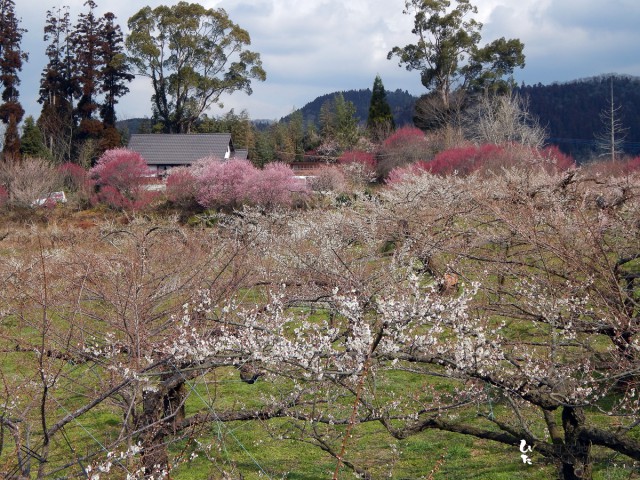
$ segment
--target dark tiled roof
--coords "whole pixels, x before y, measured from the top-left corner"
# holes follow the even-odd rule
[[[231,135],[227,133],[220,133],[216,134],[132,134],[127,148],[139,153],[149,165],[189,165],[199,159],[209,157],[224,158],[231,141]]]
[[[247,160],[248,158],[248,150],[246,149],[235,149],[232,153],[232,157],[238,159]]]

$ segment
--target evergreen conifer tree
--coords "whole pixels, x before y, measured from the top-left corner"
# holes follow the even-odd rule
[[[102,62],[101,55],[101,22],[94,12],[98,5],[92,0],[87,0],[84,4],[88,9],[87,13],[80,14],[78,22],[71,36],[71,41],[74,51],[77,80],[80,87],[78,102],[76,106],[76,112],[80,121],[79,127],[81,138],[95,138],[99,137],[104,127],[101,121],[94,118],[94,113],[98,110],[99,106],[97,102],[98,84]]]
[[[43,135],[32,116],[28,116],[25,120],[22,137],[21,138],[21,145],[20,150],[23,157],[40,158],[48,158],[49,153],[44,143]]]
[[[19,93],[17,87],[20,82],[18,73],[22,68],[23,61],[28,59],[27,54],[21,50],[22,34],[27,31],[19,27],[20,20],[15,16],[15,6],[13,0],[0,0],[0,80],[2,84],[2,102],[0,106],[0,119],[6,126],[3,151],[4,159],[13,158],[19,158],[20,150],[20,140],[18,130],[18,126],[24,114],[24,110],[18,99]]]
[[[390,106],[386,99],[386,93],[381,78],[378,74],[374,81],[367,122],[367,128],[372,135],[376,137],[382,130],[387,131],[395,129],[395,124]]]
[[[73,57],[70,42],[70,19],[68,10],[59,9],[55,11],[48,11],[44,31],[44,40],[50,42],[46,50],[48,61],[41,76],[39,101],[42,105],[41,113],[37,123],[44,138],[45,145],[50,153],[50,157],[59,163],[70,160],[75,126],[73,112],[73,94],[78,91],[77,83],[73,74]]]

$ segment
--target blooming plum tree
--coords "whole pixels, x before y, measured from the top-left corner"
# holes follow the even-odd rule
[[[148,205],[155,197],[151,192],[145,191],[143,187],[151,173],[145,161],[139,153],[123,148],[119,148],[105,151],[90,171],[90,175],[98,188],[97,201],[104,202],[113,208],[128,209],[138,209]]]
[[[424,133],[420,129],[413,127],[406,126],[398,129],[384,141],[379,156],[377,169],[380,177],[385,178],[392,169],[396,167],[420,161],[428,160],[432,157],[434,152],[430,150],[429,143]]]
[[[247,190],[246,198],[249,202],[270,209],[274,207],[284,207],[291,206],[296,196],[294,195],[303,196],[309,191],[304,181],[295,178],[295,175],[291,167],[283,163],[276,162],[267,164],[262,170],[256,170],[253,175],[246,178],[245,183]]]
[[[181,462],[183,449],[166,448],[175,440],[187,438],[192,446],[210,436],[210,422],[260,420],[276,438],[314,444],[336,461],[336,479],[345,467],[364,477],[390,475],[387,459],[371,459],[369,451],[356,444],[370,431],[359,424],[374,423],[381,438],[401,440],[439,430],[478,439],[521,462],[519,444],[533,446],[529,459],[547,474],[564,480],[591,479],[606,454],[640,462],[638,379],[638,218],[640,179],[632,175],[596,182],[577,169],[558,174],[540,169],[512,169],[478,180],[477,176],[414,175],[339,209],[269,212],[261,208],[245,208],[240,215],[220,213],[218,225],[208,232],[134,222],[126,228],[104,229],[90,246],[73,241],[42,242],[26,234],[21,248],[40,246],[20,256],[12,250],[0,258],[0,302],[8,329],[0,344],[26,359],[22,370],[3,375],[0,400],[9,413],[4,424],[23,446],[28,430],[44,440],[30,443],[42,475],[82,473],[77,461],[56,466],[52,452],[66,425],[82,421],[95,411],[116,421],[90,433],[101,437],[91,460],[103,467],[104,451],[135,451],[117,469],[159,476]],[[217,380],[236,367],[257,393],[231,402]],[[14,448],[14,461],[23,476],[34,476],[18,458],[25,449]]]
[[[197,179],[194,173],[195,169],[187,167],[172,168],[166,182],[166,195],[168,200],[175,204],[183,206],[187,206],[194,203],[197,192]]]
[[[199,186],[197,194],[197,201],[206,208],[219,207],[233,208],[241,205],[247,196],[247,179],[254,176],[257,170],[248,160],[234,159],[223,161],[215,159],[209,159],[204,162],[198,181]]]

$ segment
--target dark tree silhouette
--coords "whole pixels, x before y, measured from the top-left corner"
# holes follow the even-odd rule
[[[0,0],[0,80],[2,84],[2,102],[0,106],[0,119],[6,126],[3,151],[4,159],[19,158],[20,152],[20,140],[17,127],[25,113],[18,99],[19,95],[17,87],[20,82],[18,73],[22,68],[22,63],[28,59],[27,54],[21,50],[22,34],[27,31],[19,26],[20,22],[15,15],[15,5],[13,0]]]
[[[367,129],[374,135],[381,130],[387,131],[395,128],[395,124],[390,106],[386,98],[386,94],[381,77],[377,75],[374,81],[367,122]]]
[[[72,146],[72,137],[75,130],[73,111],[73,94],[79,90],[73,74],[72,52],[70,42],[70,19],[68,10],[59,9],[54,11],[48,11],[44,32],[44,40],[50,42],[46,50],[48,62],[43,71],[41,79],[39,102],[43,105],[38,121],[38,125],[44,137],[45,144],[51,155],[56,161],[61,162],[70,158]]]
[[[89,9],[86,13],[80,14],[78,21],[71,35],[71,42],[73,47],[75,63],[75,72],[80,89],[78,102],[76,106],[76,113],[79,119],[79,135],[85,138],[98,137],[103,129],[102,122],[94,118],[94,114],[99,107],[97,101],[98,81],[101,66],[100,23],[94,12],[97,6],[93,0],[87,0],[83,5]]]
[[[104,93],[105,97],[100,109],[100,115],[106,127],[114,127],[116,121],[115,106],[118,102],[118,98],[129,92],[127,84],[136,77],[130,73],[130,67],[124,52],[124,38],[120,27],[115,21],[115,15],[109,12],[104,15],[100,31],[100,51],[103,65],[100,77],[100,90]]]

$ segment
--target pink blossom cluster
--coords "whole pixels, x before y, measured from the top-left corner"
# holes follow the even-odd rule
[[[272,163],[259,170],[249,160],[233,159],[226,161],[213,158],[200,160],[194,167],[175,169],[167,179],[167,197],[177,203],[189,201],[193,199],[206,208],[236,208],[244,204],[257,205],[268,209],[276,207],[288,207],[309,191],[303,181],[296,178],[292,169],[284,163]]]

